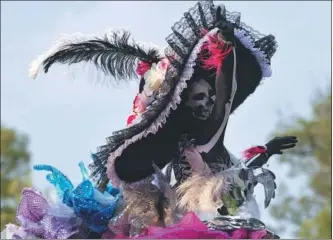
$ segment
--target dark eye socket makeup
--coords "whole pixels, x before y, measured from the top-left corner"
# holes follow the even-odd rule
[[[199,93],[193,96],[193,100],[203,100],[205,97],[205,93]]]

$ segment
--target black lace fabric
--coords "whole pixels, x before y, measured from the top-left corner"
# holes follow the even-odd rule
[[[176,148],[171,148],[171,144],[165,144],[165,146],[158,146],[149,156],[139,153],[137,149],[132,146],[142,141],[141,147],[145,142],[148,136],[158,133],[166,124],[177,111],[181,111],[180,106],[182,93],[190,82],[193,71],[189,70],[188,64],[193,62],[192,67],[195,67],[195,59],[189,59],[193,56],[193,52],[201,39],[203,38],[203,30],[211,30],[217,28],[223,32],[226,28],[239,29],[244,30],[253,41],[255,47],[266,55],[268,63],[276,50],[276,44],[274,36],[270,35],[266,36],[261,34],[240,21],[240,13],[226,11],[224,5],[217,6],[211,1],[200,1],[185,14],[183,18],[172,27],[172,32],[166,39],[169,46],[164,53],[171,63],[167,70],[164,82],[158,91],[156,100],[152,104],[142,116],[142,121],[130,127],[114,132],[111,136],[106,139],[107,143],[97,149],[97,153],[93,155],[94,162],[89,166],[92,171],[92,176],[97,182],[101,189],[105,188],[108,181],[106,173],[106,166],[110,153],[116,161],[123,161],[123,152],[127,150],[126,157],[128,161],[139,162],[141,161],[154,162],[161,168],[166,164],[172,160],[171,155],[175,154]],[[182,125],[175,120],[176,124],[172,125],[175,132],[179,131],[173,135],[177,144],[182,133]],[[159,156],[162,148],[169,148],[170,156]],[[148,175],[154,172],[151,166],[143,175]],[[132,168],[137,167],[133,163]],[[132,169],[134,174],[136,169]],[[140,169],[141,173],[145,170]],[[163,139],[164,135],[159,138]]]

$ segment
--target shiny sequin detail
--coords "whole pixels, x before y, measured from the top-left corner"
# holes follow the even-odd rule
[[[46,177],[49,182],[54,185],[63,203],[69,207],[72,208],[76,216],[82,219],[83,223],[88,226],[89,229],[100,234],[108,230],[108,223],[113,216],[114,215],[117,202],[120,195],[120,191],[108,184],[106,191],[103,193],[99,192],[94,186],[93,182],[88,179],[88,172],[81,161],[79,164],[83,179],[83,181],[75,188],[71,182],[63,173],[51,166],[47,165],[38,165],[34,166],[35,170],[43,171],[42,170],[51,172]]]

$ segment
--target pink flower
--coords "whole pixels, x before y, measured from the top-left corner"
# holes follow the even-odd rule
[[[127,126],[131,125],[135,119],[137,117],[135,116],[137,115],[133,114],[129,116],[127,120]]]
[[[168,59],[167,58],[163,58],[159,63],[161,69],[166,70],[170,63]]]
[[[144,112],[145,112],[148,104],[148,100],[146,96],[143,94],[137,94],[133,102],[133,114],[128,117],[127,122],[127,126],[128,126],[134,123],[134,122],[137,118],[139,116]]]
[[[160,87],[164,80],[166,71],[170,63],[168,59],[164,58],[156,64],[157,63],[152,64],[151,68],[144,74],[145,84],[144,90],[147,95],[149,96]]]
[[[148,102],[146,96],[143,94],[138,94],[135,98],[133,108],[133,112],[137,114],[141,114],[142,113],[146,110]]]
[[[244,151],[243,152],[242,154],[246,161],[252,158],[256,155],[258,154],[265,153],[267,151],[266,147],[262,146],[254,146],[256,147],[252,147]]]
[[[220,39],[218,34],[213,34],[215,35],[209,35],[208,37],[208,41],[204,43],[201,49],[200,59],[203,65],[202,66],[205,70],[217,69],[218,72],[220,72],[223,61],[229,54],[232,50],[232,46],[227,44],[224,40]]]
[[[136,73],[141,76],[142,76],[151,68],[151,64],[146,62],[140,61],[139,62],[137,66]]]

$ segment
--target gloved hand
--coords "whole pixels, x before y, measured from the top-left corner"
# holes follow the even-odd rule
[[[270,157],[275,154],[283,154],[283,150],[289,149],[295,147],[298,141],[296,136],[286,136],[284,137],[276,137],[268,142],[265,146],[266,146],[267,150],[268,157]]]
[[[266,164],[270,157],[275,154],[283,154],[283,150],[289,149],[295,147],[297,142],[298,142],[297,137],[293,136],[286,136],[284,137],[276,137],[268,142],[265,146],[267,150],[265,150],[263,146],[254,147],[255,150],[251,152],[251,151],[248,150],[253,150],[253,148],[249,149],[245,151],[250,157],[247,159],[246,164],[247,167],[261,167],[265,164]],[[261,155],[253,154],[256,152],[256,148],[261,149],[262,151]]]

